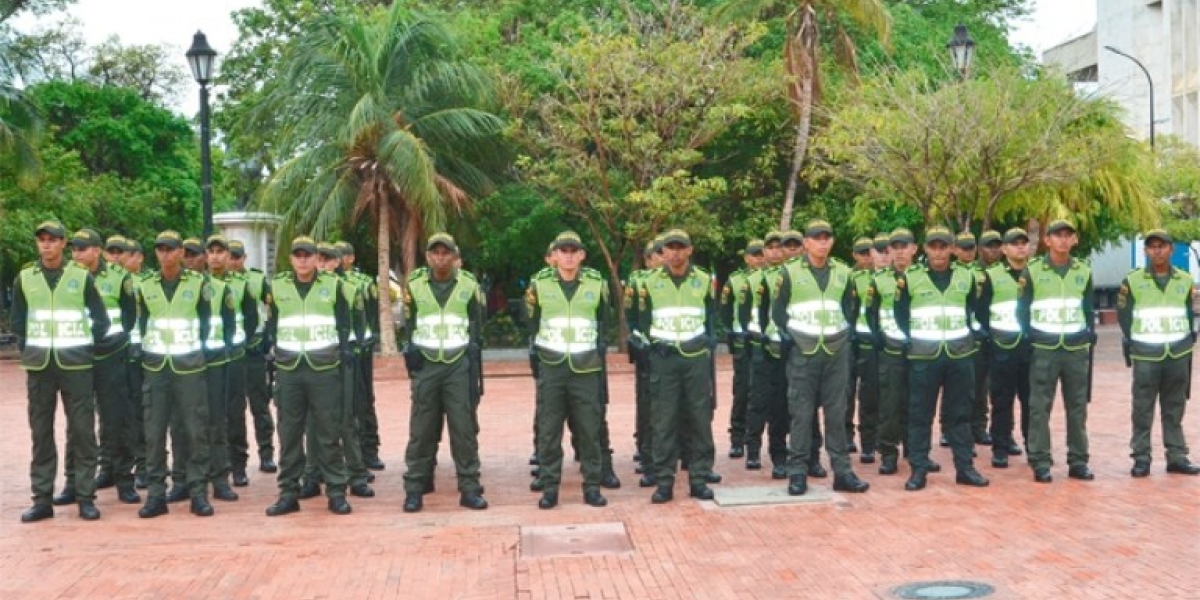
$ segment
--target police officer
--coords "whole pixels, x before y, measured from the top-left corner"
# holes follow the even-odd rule
[[[745,266],[731,273],[722,289],[721,298],[722,318],[729,333],[727,341],[733,362],[732,401],[730,416],[730,449],[728,454],[730,458],[743,458],[745,453],[746,414],[748,405],[751,360],[746,341],[745,323],[737,308],[748,301],[749,289],[747,282],[749,274],[760,268],[765,260],[763,256],[763,242],[760,238],[749,241],[743,253]]]
[[[260,472],[277,473],[274,449],[275,421],[270,409],[271,393],[269,385],[266,352],[269,346],[264,340],[266,321],[266,307],[271,294],[270,283],[261,269],[245,267],[246,255],[244,243],[239,240],[229,240],[229,270],[244,274],[246,281],[246,294],[255,300],[258,310],[258,326],[256,330],[247,330],[245,365],[246,399],[234,398],[230,412],[244,412],[247,403],[253,420]],[[239,438],[234,432],[234,438],[244,441],[248,451],[248,441],[246,432],[242,431]]]
[[[872,238],[862,237],[854,241],[853,248],[855,266],[852,272],[852,279],[859,305],[859,311],[855,321],[854,361],[850,383],[847,390],[846,426],[847,448],[853,447],[855,401],[856,395],[859,419],[859,433],[862,444],[860,460],[864,465],[874,463],[878,423],[878,397],[879,391],[878,360],[866,312],[869,305],[866,301],[875,270]]]
[[[690,262],[693,247],[689,235],[681,229],[671,229],[663,235],[664,266],[645,278],[646,299],[638,330],[648,333],[652,356],[650,362],[652,393],[653,433],[652,453],[657,487],[651,499],[654,504],[672,501],[676,467],[680,458],[681,434],[689,436],[690,456],[686,457],[689,467],[690,496],[711,501],[713,493],[706,483],[712,470],[715,452],[712,435],[713,402],[712,389],[712,351],[715,345],[717,307],[710,275]]]
[[[191,512],[199,516],[212,516],[214,511],[207,498],[207,485],[211,462],[208,432],[209,410],[206,375],[205,343],[210,336],[213,288],[204,276],[183,266],[183,240],[177,232],[167,229],[155,238],[155,253],[161,270],[143,279],[138,287],[138,311],[144,373],[145,434],[147,443],[148,497],[138,514],[143,518],[153,518],[168,512],[165,482],[167,472],[166,439],[169,426],[173,437],[189,449],[185,457],[176,452],[175,461],[181,474],[174,484],[185,489],[191,498]],[[172,414],[179,414],[178,426],[172,425]]]
[[[404,512],[417,512],[423,508],[423,496],[432,485],[436,451],[444,419],[448,426],[451,451],[457,474],[460,506],[475,510],[488,508],[479,479],[480,461],[478,448],[477,389],[473,390],[471,362],[481,356],[477,350],[484,318],[484,306],[478,283],[470,273],[455,267],[459,249],[453,237],[445,233],[436,233],[427,240],[425,257],[427,266],[412,272],[406,284],[404,299],[408,338],[403,353],[411,382],[412,399],[409,428],[410,436],[405,455],[407,470],[404,476],[406,496],[403,506]]]
[[[135,489],[146,489],[147,485],[145,428],[143,414],[144,409],[142,392],[144,373],[141,362],[141,332],[135,321],[134,327],[129,331],[129,343],[127,355],[127,388],[129,392],[129,405],[131,409],[131,435],[130,442],[134,460],[135,470],[134,481]],[[132,282],[135,301],[139,294],[138,289],[142,279],[151,272],[144,264],[144,253],[141,245],[137,240],[126,238],[124,251],[121,264],[129,274]]]
[[[232,306],[235,327],[227,353],[228,359],[225,366],[227,389],[226,400],[228,452],[233,485],[239,487],[249,485],[246,470],[248,458],[248,448],[245,419],[246,389],[245,357],[248,332],[257,330],[259,319],[257,300],[247,292],[248,281],[243,273],[230,269],[231,242],[221,235],[211,235],[206,242],[206,257],[209,273],[213,279],[224,284],[229,296],[227,303]]]
[[[1133,366],[1131,456],[1135,461],[1130,473],[1134,477],[1146,477],[1150,474],[1151,454],[1151,437],[1156,401],[1161,405],[1162,435],[1168,473],[1199,475],[1200,466],[1190,463],[1182,422],[1187,401],[1190,395],[1193,347],[1195,343],[1194,286],[1190,273],[1170,265],[1175,243],[1169,233],[1162,229],[1154,229],[1144,234],[1144,248],[1149,265],[1132,271],[1122,283],[1118,298],[1118,319],[1123,335],[1123,348],[1127,362]]]
[[[786,258],[782,245],[783,231],[770,231],[764,238],[764,266],[747,277],[748,301],[741,306],[746,326],[751,355],[751,385],[746,432],[747,452],[745,465],[748,470],[762,469],[761,455],[762,441],[765,429],[768,436],[768,453],[773,465],[772,479],[786,479],[787,437],[790,428],[783,357],[779,342],[772,338],[776,330],[774,322],[770,319],[771,283],[778,275]]]
[[[30,471],[33,505],[20,516],[24,524],[53,517],[52,496],[54,479],[58,461],[54,431],[54,413],[61,393],[67,422],[67,435],[76,451],[72,458],[79,515],[84,520],[99,520],[100,514],[94,503],[94,481],[98,448],[95,433],[95,406],[93,400],[93,348],[103,340],[110,325],[106,308],[90,274],[83,268],[65,259],[66,233],[61,223],[53,220],[41,223],[35,230],[38,260],[21,270],[13,286],[12,326],[18,337],[21,366],[27,373],[28,413],[32,444]]]
[[[1031,261],[1027,268],[1026,285],[1018,299],[1017,314],[1023,331],[1027,331],[1032,345],[1030,416],[1028,455],[1036,483],[1052,482],[1050,467],[1052,463],[1049,419],[1059,381],[1067,416],[1068,476],[1080,480],[1091,480],[1095,477],[1088,465],[1089,458],[1086,425],[1091,373],[1090,349],[1095,340],[1091,268],[1084,262],[1071,256],[1070,251],[1079,242],[1074,226],[1064,218],[1052,221],[1046,228],[1048,254]]]
[[[991,437],[993,442],[991,463],[994,468],[1007,468],[1009,457],[1022,454],[1021,447],[1014,441],[1014,400],[1019,401],[1021,412],[1020,430],[1023,440],[1028,440],[1031,350],[1027,335],[1017,320],[1016,307],[1018,298],[1025,283],[1024,274],[1028,258],[1029,237],[1022,228],[1012,228],[1005,232],[1002,242],[1003,259],[987,268],[976,315],[991,341],[990,376],[989,390],[992,402]]]
[[[278,479],[280,494],[276,502],[266,509],[267,516],[279,516],[298,511],[299,480],[305,468],[303,441],[307,421],[313,423],[312,433],[320,449],[320,470],[327,487],[328,509],[335,514],[346,515],[353,510],[345,498],[347,475],[340,435],[344,414],[342,380],[339,370],[342,361],[351,359],[353,353],[349,345],[349,332],[352,325],[350,309],[338,278],[317,268],[317,244],[310,236],[299,236],[292,241],[289,254],[292,270],[276,275],[272,283],[273,292],[268,308],[267,339],[273,340],[278,372],[276,384],[281,452],[281,461]]]
[[[537,505],[542,509],[550,509],[558,505],[563,458],[562,433],[568,419],[574,423],[572,434],[582,467],[584,503],[597,508],[608,503],[600,491],[602,472],[602,448],[600,436],[605,417],[604,409],[606,382],[604,333],[608,306],[606,281],[599,272],[582,266],[586,253],[578,233],[567,231],[558,235],[553,242],[555,269],[553,277],[536,278],[530,283],[525,299],[530,320],[530,338],[539,362],[537,427],[543,494]]]
[[[662,252],[661,239],[647,242],[643,252],[645,268],[631,272],[624,290],[624,308],[627,324],[630,329],[630,336],[627,343],[631,361],[635,366],[635,439],[636,447],[635,460],[637,464],[635,471],[643,475],[638,484],[642,487],[653,487],[656,483],[653,473],[651,448],[652,440],[652,422],[648,343],[645,333],[639,330],[641,300],[645,295],[642,283],[649,274],[661,266]]]
[[[905,485],[907,491],[917,491],[926,488],[932,424],[940,392],[945,429],[953,451],[957,484],[979,487],[987,486],[989,482],[973,467],[973,442],[970,430],[974,388],[974,361],[977,333],[973,331],[974,311],[977,295],[977,281],[973,272],[965,266],[951,264],[951,246],[956,240],[946,227],[934,226],[927,229],[924,249],[928,264],[909,269],[898,277],[894,309],[897,325],[906,341],[909,364],[909,409],[907,445],[912,473]]]
[[[364,465],[370,470],[382,470],[386,467],[379,455],[380,444],[379,427],[373,382],[374,362],[374,349],[379,329],[379,303],[378,286],[376,280],[355,267],[356,258],[354,246],[345,240],[334,243],[341,256],[341,267],[345,279],[356,284],[363,295],[364,307],[364,332],[357,345],[358,366],[362,383],[357,389],[355,407],[359,425],[359,436]]]
[[[990,353],[990,344],[981,344],[974,358],[975,396],[975,403],[972,410],[971,423],[972,436],[975,444],[991,446],[992,442],[988,427],[989,408],[988,393],[988,369]],[[986,276],[984,272],[986,266],[980,258],[981,254],[974,235],[967,230],[956,234],[953,252],[957,265],[968,269],[975,278],[977,291],[982,285]]]

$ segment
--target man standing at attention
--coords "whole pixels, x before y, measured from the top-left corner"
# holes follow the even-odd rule
[[[1049,419],[1059,381],[1066,411],[1069,478],[1087,481],[1095,478],[1088,465],[1087,406],[1091,392],[1091,363],[1089,350],[1095,342],[1093,296],[1091,269],[1086,263],[1071,256],[1070,251],[1078,242],[1075,228],[1068,220],[1058,219],[1048,224],[1046,242],[1049,254],[1031,261],[1027,268],[1026,285],[1018,299],[1017,314],[1023,330],[1028,332],[1032,346],[1031,371],[1030,427],[1028,443],[1028,457],[1037,483],[1050,483],[1052,458]]]
[[[1119,323],[1123,334],[1123,349],[1127,362],[1133,367],[1131,456],[1135,461],[1130,473],[1134,477],[1149,476],[1151,460],[1151,437],[1156,401],[1161,405],[1162,434],[1167,472],[1189,475],[1200,475],[1200,466],[1190,463],[1182,422],[1190,391],[1193,350],[1196,338],[1193,307],[1194,287],[1190,274],[1171,265],[1174,243],[1169,233],[1160,228],[1145,233],[1144,249],[1150,266],[1134,270],[1123,281],[1117,301]]]
[[[484,318],[484,309],[478,284],[471,274],[454,266],[460,254],[455,240],[447,233],[436,233],[427,240],[425,256],[427,267],[415,270],[409,277],[404,294],[405,315],[409,337],[404,349],[405,362],[411,381],[410,437],[405,454],[407,469],[403,479],[406,495],[403,512],[419,512],[423,507],[423,495],[433,487],[434,462],[444,420],[448,427],[451,452],[457,474],[460,506],[475,510],[487,509],[479,478],[478,423],[471,378],[471,361],[480,354],[471,347],[478,345]]]
[[[105,337],[110,324],[104,303],[87,271],[81,267],[64,259],[66,231],[59,221],[45,221],[35,231],[38,260],[20,272],[13,288],[12,326],[17,335],[21,366],[27,373],[28,413],[32,442],[30,477],[34,504],[20,516],[24,524],[53,517],[52,494],[58,458],[54,432],[54,418],[58,396],[62,395],[67,424],[67,435],[75,449],[73,470],[75,478],[79,515],[84,520],[99,520],[100,514],[94,503],[94,481],[98,448],[95,432],[95,410],[93,400],[93,347]]]

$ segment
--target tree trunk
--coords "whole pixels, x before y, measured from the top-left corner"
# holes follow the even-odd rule
[[[813,105],[816,101],[817,53],[816,42],[818,33],[815,18],[815,13],[810,4],[801,8],[800,19],[795,34],[789,39],[785,52],[785,62],[787,71],[792,80],[789,85],[789,97],[796,120],[796,136],[794,141],[792,162],[786,187],[780,225],[781,230],[790,229],[798,186],[799,175],[805,159],[810,136]]]
[[[376,200],[379,204],[377,244],[378,285],[379,293],[379,313],[381,353],[385,357],[396,356],[398,352],[396,341],[396,330],[391,308],[391,290],[389,273],[390,269],[390,220],[389,205],[386,197],[381,197]]]

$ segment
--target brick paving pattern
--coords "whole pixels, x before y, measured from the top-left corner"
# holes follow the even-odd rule
[[[254,470],[237,503],[214,502],[215,518],[192,517],[186,503],[171,505],[171,514],[148,521],[136,517],[137,505],[119,505],[112,489],[99,491],[100,522],[83,522],[72,507],[56,507],[56,518],[25,526],[18,517],[28,505],[29,436],[25,411],[24,375],[13,361],[0,367],[0,599],[139,599],[208,598],[301,600],[326,598],[551,599],[671,599],[890,598],[898,585],[927,580],[968,580],[992,585],[999,599],[1110,598],[1200,599],[1200,478],[1165,474],[1157,424],[1152,477],[1134,480],[1129,477],[1129,372],[1121,365],[1115,327],[1102,328],[1089,426],[1095,482],[1077,482],[1066,478],[1062,404],[1054,412],[1055,481],[1049,485],[1035,484],[1021,456],[1006,471],[989,467],[990,450],[980,447],[978,467],[993,483],[985,490],[955,486],[949,449],[934,448],[934,458],[947,467],[922,493],[903,492],[907,466],[896,476],[879,476],[874,465],[854,465],[872,489],[863,495],[834,494],[827,502],[728,507],[689,500],[681,482],[670,505],[650,505],[650,490],[638,488],[632,460],[633,377],[619,356],[612,361],[610,418],[621,490],[604,490],[610,505],[596,510],[582,503],[578,470],[565,468],[561,505],[550,512],[536,508],[537,495],[527,490],[534,388],[523,363],[488,363],[487,393],[480,410],[483,480],[491,508],[476,513],[459,507],[447,444],[441,446],[436,493],[427,496],[423,513],[401,512],[409,388],[400,362],[380,361],[376,373],[385,470],[378,474],[375,499],[351,498],[352,516],[329,514],[323,498],[303,501],[301,513],[270,519],[262,513],[277,495],[274,478]],[[523,556],[519,540],[533,527],[624,524],[632,549],[540,558]],[[725,457],[730,371],[726,356],[717,373],[722,396],[714,427],[722,487],[786,485]],[[1200,411],[1194,405],[1184,421],[1194,447],[1200,447]],[[830,480],[811,480],[817,490],[827,489]]]

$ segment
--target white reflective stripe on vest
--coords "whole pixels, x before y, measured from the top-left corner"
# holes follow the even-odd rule
[[[235,320],[236,326],[233,338],[233,344],[242,344],[246,341],[245,331],[244,316],[240,311],[235,314]]]
[[[673,306],[661,308],[655,307],[652,312],[652,323],[650,331],[650,338],[666,341],[675,342],[687,341],[705,334],[705,309],[700,307],[685,307]]]
[[[120,308],[108,308],[106,311],[110,321],[110,325],[105,337],[113,337],[124,333],[121,317],[122,315]]]
[[[225,348],[223,333],[223,319],[219,316],[210,316],[210,322],[209,335],[205,343],[205,348],[209,350],[220,350]]]
[[[460,315],[436,313],[420,316],[415,320],[412,341],[416,345],[426,348],[449,350],[455,350],[466,346],[470,343],[469,334],[469,319]]]
[[[832,335],[846,331],[849,327],[849,323],[845,320],[840,303],[830,299],[821,299],[788,304],[787,313],[789,317],[788,328],[796,332],[812,336],[825,336]],[[825,324],[820,323],[822,315],[835,315],[837,323]]]
[[[994,302],[990,308],[990,327],[994,330],[1016,333],[1020,333],[1020,326],[1016,317],[1017,300],[1010,300],[1001,302]]]
[[[959,307],[932,306],[914,309],[911,313],[910,326],[910,337],[916,340],[943,341],[963,339],[970,335],[970,330],[967,326],[965,312]],[[946,323],[946,328],[939,327],[939,321]]]
[[[1031,302],[1031,327],[1040,331],[1055,334],[1063,334],[1083,332],[1086,328],[1080,298],[1051,298]]]
[[[895,319],[893,309],[881,309],[879,311],[879,325],[881,330],[887,338],[902,342],[906,339],[903,333],[900,329]]]
[[[151,318],[147,324],[147,333],[143,342],[143,348],[147,353],[167,355],[181,355],[202,350],[202,346],[199,339],[198,323],[189,319]],[[170,341],[164,340],[164,334],[169,335]]]
[[[535,342],[536,346],[548,350],[565,354],[574,354],[596,350],[597,331],[598,323],[594,320],[578,317],[556,317],[543,320],[538,332]]]
[[[338,346],[338,341],[319,340],[306,342],[294,341],[277,341],[276,344],[279,349],[301,353],[306,353]]]
[[[1132,316],[1135,330],[1131,331],[1131,341],[1152,344],[1168,344],[1181,341],[1190,335],[1186,310],[1183,306],[1173,307],[1151,307],[1139,308],[1135,306]]]

